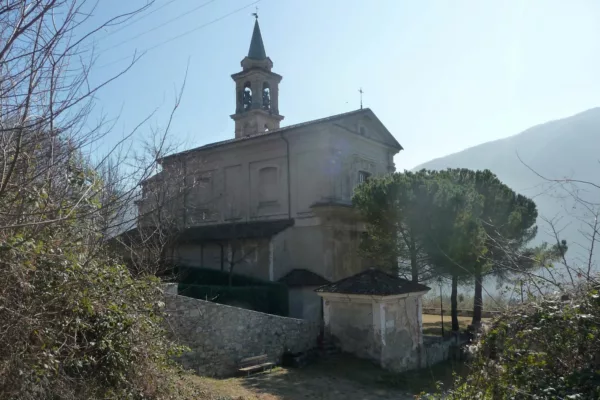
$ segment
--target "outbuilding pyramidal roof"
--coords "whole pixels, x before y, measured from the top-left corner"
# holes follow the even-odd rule
[[[377,269],[371,268],[357,274],[330,284],[322,286],[314,291],[321,293],[327,293],[350,294],[362,295],[385,296],[389,296],[420,292],[425,292],[431,289],[424,285],[400,278]]]

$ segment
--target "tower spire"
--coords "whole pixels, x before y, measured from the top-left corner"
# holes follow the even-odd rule
[[[248,55],[248,58],[255,60],[263,60],[267,58],[258,21],[258,12],[252,14],[255,16],[255,23]]]
[[[245,137],[280,128],[280,123],[284,117],[279,114],[278,102],[279,96],[279,86],[282,76],[272,72],[273,63],[266,54],[258,21],[258,13],[253,13],[255,23],[248,55],[241,61],[242,71],[232,75],[232,79],[236,82],[236,105],[235,114],[230,116],[235,122],[235,137]]]

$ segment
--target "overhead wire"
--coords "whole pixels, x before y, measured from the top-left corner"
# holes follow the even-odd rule
[[[146,48],[140,52],[143,55],[157,48],[176,40],[202,29],[213,24],[231,16],[246,9],[259,3],[262,0],[256,0],[230,12],[222,16],[177,35],[170,38],[152,46]],[[132,56],[126,56],[110,62],[99,66],[99,68],[103,68],[114,64],[127,59],[132,59]],[[133,61],[137,60],[140,56],[135,56],[134,54]],[[111,49],[109,48],[103,52]],[[211,0],[212,2],[217,0]],[[204,3],[205,5],[209,3]]]
[[[121,42],[111,46],[104,50],[100,51],[100,54],[120,46],[138,38],[152,32],[157,30],[182,18],[187,16],[196,11],[218,0],[210,0],[203,3],[172,18],[160,24],[122,41]],[[168,4],[167,2],[163,7]]]
[[[147,17],[160,10],[164,8],[170,4],[179,0],[169,0],[169,1],[147,13],[140,16],[134,20],[129,23],[123,25],[113,31],[110,32],[97,40],[101,41],[121,31]]]

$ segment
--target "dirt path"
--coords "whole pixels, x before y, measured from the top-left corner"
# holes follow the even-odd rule
[[[323,359],[302,369],[288,368],[276,368],[271,372],[261,373],[245,378],[214,379],[195,376],[194,381],[209,395],[205,399],[218,400],[364,400],[412,400],[416,394],[423,392],[431,392],[435,390],[435,382],[441,381],[445,385],[449,385],[453,379],[453,372],[459,373],[464,367],[463,363],[447,362],[422,370],[405,372],[401,374],[385,371],[370,362],[345,355],[340,355]]]
[[[261,374],[244,380],[243,386],[258,394],[271,395],[268,399],[287,400],[315,399],[328,400],[406,400],[413,398],[408,393],[395,389],[387,388],[382,385],[364,384],[336,374],[328,375],[318,375],[310,371],[282,369],[269,374]]]

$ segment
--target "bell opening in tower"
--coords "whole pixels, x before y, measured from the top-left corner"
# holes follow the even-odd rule
[[[244,86],[243,98],[242,103],[243,101],[243,107],[244,111],[246,111],[250,109],[252,105],[252,91],[251,84],[250,82],[246,82]]]
[[[268,82],[264,82],[263,84],[262,103],[262,108],[265,110],[269,111],[271,108],[271,100],[270,87]]]

